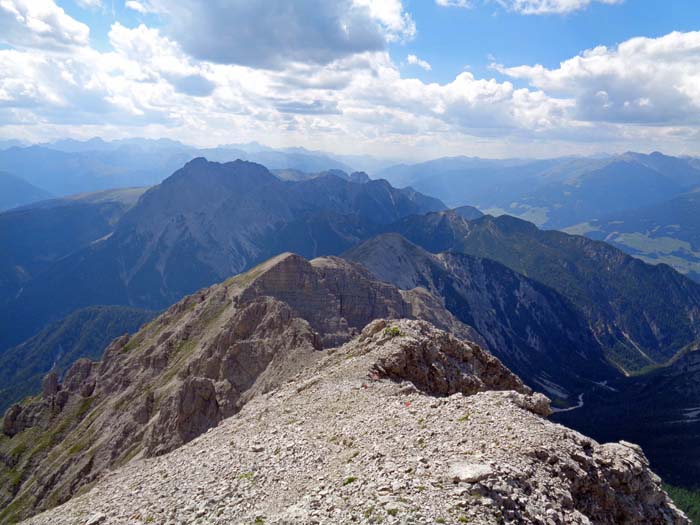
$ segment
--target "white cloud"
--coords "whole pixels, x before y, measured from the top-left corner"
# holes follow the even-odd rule
[[[560,14],[565,14],[584,9],[593,3],[614,4],[619,4],[624,2],[624,0],[496,0],[499,4],[512,11],[527,15]],[[441,0],[445,2],[450,0]]]
[[[0,5],[0,42],[13,46],[53,49],[63,49],[73,46],[83,46],[88,44],[89,38],[89,30],[88,26],[72,18],[52,0],[1,0]]]
[[[409,54],[407,57],[407,62],[412,65],[416,65],[426,71],[431,71],[432,67],[430,63],[417,57],[415,54]]]
[[[409,14],[404,9],[402,0],[352,0],[355,6],[366,7],[369,11],[371,18],[379,22],[385,29],[388,41],[405,40],[413,38],[416,32],[416,28],[415,23]]]
[[[142,2],[135,0],[128,0],[124,3],[126,8],[140,13],[145,14],[153,12],[153,9],[148,2]]]
[[[700,123],[700,32],[679,33],[675,32],[658,38],[634,38],[612,48],[601,46],[584,52],[578,56],[562,62],[557,69],[549,69],[539,65],[513,67],[493,66],[501,72],[513,78],[523,79],[553,96],[567,96],[576,100],[575,118],[585,121],[602,121],[616,123],[642,123],[658,125],[682,125],[688,123]]]
[[[450,7],[469,8],[473,7],[471,0],[435,0],[436,4],[442,7]]]
[[[415,24],[404,8],[401,0],[283,0],[267,0],[260,2],[245,0],[183,0],[176,3],[169,0],[141,0],[139,7],[131,4],[132,9],[160,12],[166,24],[165,32],[182,45],[183,49],[195,58],[223,64],[235,64],[276,69],[282,69],[290,62],[328,64],[343,57],[384,49],[387,42],[410,39],[415,35]]]
[[[93,9],[101,7],[102,3],[101,0],[76,0],[77,4],[84,8]]]
[[[673,33],[657,39],[633,39],[613,48],[595,48],[550,69],[531,65],[513,67],[495,66],[501,74],[520,80],[518,87],[509,81],[477,77],[465,71],[448,83],[428,82],[402,76],[402,70],[383,48],[342,55],[327,63],[288,61],[273,69],[198,60],[165,30],[141,25],[131,28],[115,23],[108,34],[112,51],[102,53],[83,45],[58,54],[35,48],[0,49],[0,136],[39,140],[63,136],[165,136],[203,145],[255,140],[277,145],[301,145],[313,148],[398,155],[417,154],[533,155],[623,149],[662,149],[697,154],[700,123],[700,33]],[[420,66],[420,57],[405,60]]]

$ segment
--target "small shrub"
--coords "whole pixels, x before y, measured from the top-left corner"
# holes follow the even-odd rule
[[[391,516],[396,516],[398,513],[398,509],[394,508],[389,508],[391,509],[387,509],[387,513]]]
[[[385,330],[385,335],[392,338],[396,337],[401,336],[403,335],[400,329],[396,326],[391,326],[393,327],[387,327]]]
[[[356,481],[357,479],[357,478],[353,476],[349,476],[351,477],[346,478],[343,483],[343,486],[346,486]]]

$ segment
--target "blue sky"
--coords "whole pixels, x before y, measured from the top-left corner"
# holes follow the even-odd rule
[[[505,65],[538,64],[553,67],[585,50],[601,45],[611,46],[637,36],[658,37],[674,31],[691,31],[700,29],[700,2],[696,0],[631,0],[617,5],[591,4],[587,8],[564,15],[525,16],[505,10],[493,2],[481,3],[470,9],[444,8],[425,0],[412,0],[405,3],[415,19],[418,30],[415,39],[409,43],[392,45],[390,49],[393,57],[399,59],[409,51],[432,64],[432,71],[418,75],[428,81],[449,82],[467,64],[478,76],[489,76],[494,74],[488,67],[492,61],[490,57]]]
[[[542,156],[638,150],[700,155],[700,2],[689,0],[317,0],[6,0],[0,9],[0,137],[37,141],[66,137],[167,137],[201,145],[257,140],[275,146],[299,146],[343,152],[414,158],[459,154],[487,156]]]

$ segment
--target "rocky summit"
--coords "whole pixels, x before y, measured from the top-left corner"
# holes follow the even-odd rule
[[[88,492],[26,522],[31,524],[218,523],[380,523],[689,524],[661,489],[659,478],[651,472],[640,448],[626,442],[603,445],[561,426],[546,421],[550,403],[542,394],[535,394],[490,354],[421,320],[374,320],[352,341],[323,353],[322,358],[277,387],[250,400],[241,411],[177,450],[159,457],[135,460],[103,477]]]
[[[135,459],[168,453],[238,412],[251,398],[276,388],[324,355],[323,350],[341,345],[356,335],[371,321],[378,318],[422,318],[465,339],[479,339],[474,331],[454,318],[433,295],[420,290],[406,292],[373,279],[363,267],[337,258],[319,258],[310,262],[293,254],[283,254],[241,275],[185,298],[131,337],[117,338],[106,350],[101,361],[78,360],[60,381],[53,373],[46,377],[42,394],[9,408],[3,421],[0,451],[0,521],[13,521],[64,502],[108,471]]]

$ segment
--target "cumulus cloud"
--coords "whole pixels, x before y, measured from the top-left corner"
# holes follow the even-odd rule
[[[84,46],[88,44],[89,38],[89,30],[88,26],[72,18],[52,0],[1,0],[0,5],[0,42],[12,46],[41,48],[58,50],[76,46]]]
[[[406,40],[413,38],[416,32],[416,28],[415,23],[410,15],[404,9],[402,0],[352,0],[353,5],[367,8],[372,19],[376,20],[384,28],[386,37],[388,41]]]
[[[432,67],[430,63],[426,61],[421,59],[414,54],[409,54],[407,57],[408,64],[412,65],[416,65],[426,71],[431,71]]]
[[[166,32],[181,45],[186,52],[198,59],[218,63],[280,69],[290,62],[327,64],[344,57],[365,52],[383,50],[387,42],[412,38],[415,33],[415,23],[405,11],[401,0],[297,0],[293,2],[286,0],[267,0],[263,3],[246,0],[185,0],[176,3],[168,0],[150,0],[130,4],[131,8],[141,12],[152,11],[160,13],[166,22]]]
[[[566,96],[576,99],[575,117],[580,120],[620,123],[643,123],[657,125],[679,125],[700,121],[700,32],[679,33],[675,32],[658,38],[634,38],[612,48],[601,46],[584,52],[580,55],[563,62],[555,69],[549,69],[540,65],[512,67],[495,66],[502,74],[527,81],[532,85],[554,96]]]
[[[697,144],[700,110],[700,33],[674,33],[655,39],[633,39],[611,48],[598,47],[563,62],[557,69],[531,65],[510,67],[494,65],[503,78],[480,78],[465,70],[449,82],[428,82],[402,76],[403,68],[394,62],[384,46],[339,56],[326,63],[294,59],[271,69],[196,59],[167,27],[127,26],[115,22],[108,34],[111,51],[98,51],[86,46],[73,46],[70,52],[55,53],[35,48],[0,49],[0,136],[15,136],[26,139],[45,139],[63,135],[126,135],[165,136],[208,145],[252,140],[325,149],[401,154],[423,150],[428,154],[467,153],[486,155],[531,155],[541,146],[544,155],[550,155],[559,144],[558,152],[612,149],[610,144],[625,144],[627,150],[649,143],[658,149]],[[420,67],[420,57],[405,61]]]
[[[583,9],[593,3],[612,4],[619,4],[624,2],[624,0],[496,0],[499,4],[512,11],[527,15],[560,14],[564,14],[569,13]],[[440,0],[444,2],[450,0]]]

